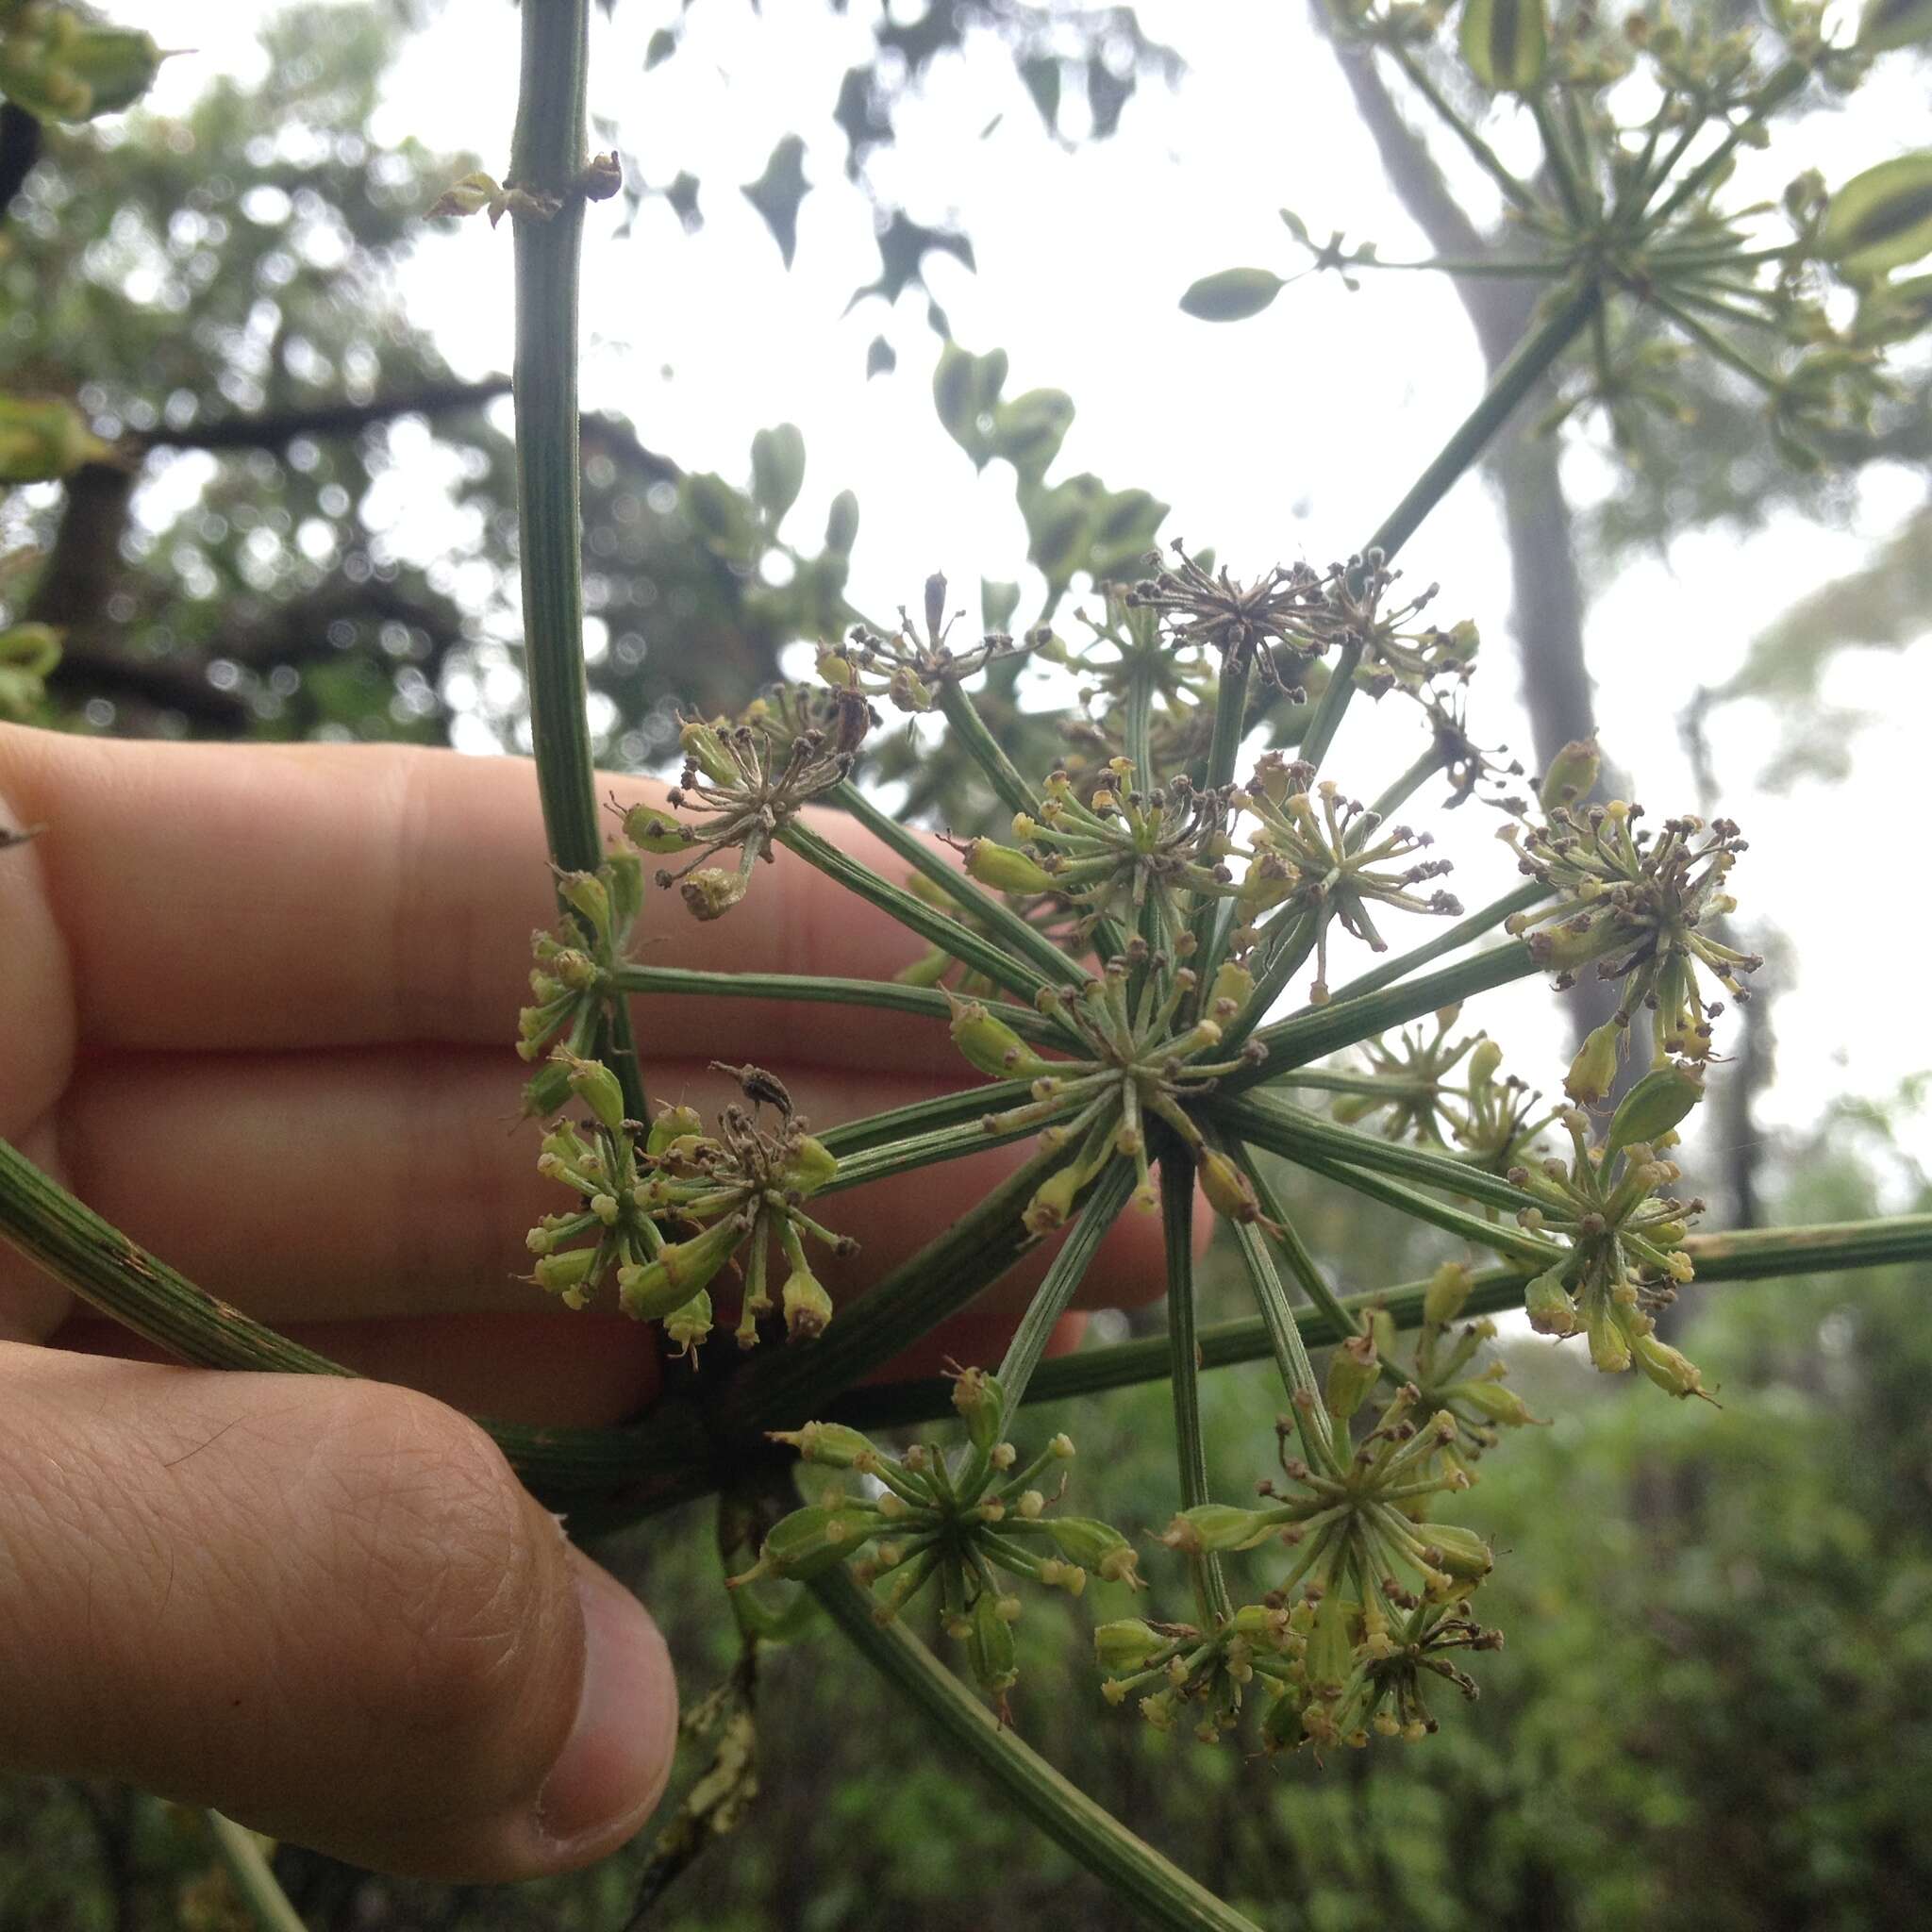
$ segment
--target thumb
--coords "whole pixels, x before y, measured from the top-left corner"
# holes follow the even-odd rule
[[[663,1792],[675,1736],[675,1686],[661,1636],[627,1591],[572,1548],[479,1428],[431,1399],[374,1382],[188,1371],[0,1343],[0,1769],[120,1778],[375,1870],[473,1883],[525,1879],[594,1862],[637,1832]]]

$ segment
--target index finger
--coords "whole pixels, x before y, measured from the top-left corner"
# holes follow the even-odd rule
[[[62,1034],[85,1046],[158,1049],[318,1047],[411,1041],[510,1041],[528,968],[530,931],[555,921],[533,766],[528,761],[391,746],[252,746],[118,742],[0,727],[0,813],[46,827],[31,846],[0,859],[0,1065],[14,1065]],[[741,906],[714,924],[692,921],[675,893],[653,891],[639,925],[646,959],[681,966],[886,978],[922,952],[918,940],[782,851]],[[928,1068],[948,1064],[943,1030],[900,1016],[818,1009],[796,1028],[811,1058]],[[841,842],[896,876],[903,868],[853,827],[840,827]],[[662,794],[649,780],[605,780],[624,803]],[[741,1004],[738,1025],[774,1029]],[[683,1006],[658,1008],[674,1027]]]

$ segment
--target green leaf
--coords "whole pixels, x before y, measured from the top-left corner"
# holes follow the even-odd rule
[[[1136,489],[1109,495],[1095,510],[1086,567],[1096,580],[1113,579],[1125,575],[1138,575],[1170,507],[1145,491]]]
[[[800,203],[810,188],[803,174],[804,141],[795,134],[788,134],[776,143],[759,178],[741,187],[741,192],[762,217],[778,244],[785,266],[790,269],[795,253],[797,215]]]
[[[1234,268],[1199,279],[1189,287],[1180,299],[1181,310],[1198,319],[1219,322],[1242,320],[1261,312],[1271,305],[1285,283],[1285,279],[1262,269]]]
[[[849,556],[856,541],[859,524],[859,504],[854,492],[848,490],[840,492],[833,500],[828,515],[825,532],[825,549],[839,556]]]
[[[978,357],[950,341],[943,345],[932,382],[935,406],[941,424],[981,470],[995,452],[991,432],[1008,369],[1008,354],[999,348]]]
[[[1019,73],[1049,133],[1057,132],[1062,82],[1060,59],[1052,56],[1042,56],[1019,62]]]
[[[789,423],[757,432],[752,442],[753,494],[771,529],[774,532],[799,493],[805,474],[806,449],[801,430]]]
[[[866,376],[868,380],[879,374],[889,374],[896,369],[897,356],[890,341],[884,335],[874,336],[868,347],[866,358]]]
[[[677,34],[670,28],[660,28],[653,34],[647,43],[643,64],[645,72],[650,72],[677,52],[679,42]]]
[[[1932,41],[1932,0],[1869,0],[1860,23],[1857,45],[1867,51],[1882,51]]]
[[[1479,83],[1494,91],[1525,92],[1536,87],[1542,75],[1547,54],[1548,33],[1542,0],[1466,0],[1460,23],[1459,44],[1465,61]]]
[[[1070,397],[1060,391],[1031,390],[995,410],[991,444],[993,453],[1008,461],[1024,475],[1040,477],[1052,463],[1074,417],[1074,407]]]
[[[1020,491],[1020,504],[1029,535],[1028,556],[1056,591],[1065,587],[1083,559],[1097,483],[1091,475],[1073,478],[1050,491]]]
[[[1853,178],[1832,195],[1819,236],[1819,253],[1851,279],[1866,279],[1910,262],[1932,251],[1932,151],[1922,151],[1878,164]]]
[[[1279,210],[1280,219],[1296,241],[1306,246],[1312,246],[1306,225],[1292,210],[1284,208]]]

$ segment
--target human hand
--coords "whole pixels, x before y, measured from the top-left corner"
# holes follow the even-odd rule
[[[534,927],[553,921],[534,780],[527,763],[393,748],[134,745],[0,727],[0,828],[45,824],[42,837],[0,854],[0,1136],[201,1286],[362,1372],[365,1381],[200,1372],[127,1358],[128,1343],[6,1248],[0,1265],[0,1767],[121,1777],[376,1869],[476,1882],[525,1878],[593,1862],[635,1833],[661,1795],[675,1735],[675,1690],[661,1637],[630,1594],[568,1543],[463,1409],[515,1421],[597,1424],[633,1413],[657,1388],[650,1332],[610,1313],[570,1314],[527,1286],[524,1232],[556,1204],[515,1118],[525,1068],[510,1052]],[[873,1010],[662,999],[636,1013],[653,1097],[688,1098],[707,1113],[735,1091],[708,1062],[752,1059],[781,1072],[803,1111],[824,1125],[971,1081],[941,1028]],[[922,950],[904,931],[783,854],[740,909],[707,926],[659,894],[641,921],[664,964],[885,976]],[[864,1243],[842,1286],[854,1291],[964,1212],[1023,1152],[994,1150],[841,1197],[836,1222]],[[1046,1259],[1037,1255],[922,1354],[991,1359]],[[1112,1303],[1159,1292],[1158,1230],[1129,1217],[1088,1276]],[[658,795],[641,780],[614,780],[623,801]]]

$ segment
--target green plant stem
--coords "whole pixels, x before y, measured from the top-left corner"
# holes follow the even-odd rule
[[[1511,1213],[1537,1207],[1536,1198],[1496,1174],[1455,1157],[1347,1127],[1263,1091],[1236,1096],[1209,1096],[1202,1111],[1236,1137],[1299,1162],[1308,1155],[1396,1176]]]
[[[236,1894],[258,1932],[306,1932],[304,1922],[287,1898],[253,1834],[217,1811],[209,1809],[204,1813],[217,1855]]]
[[[1810,71],[1801,61],[1789,60],[1769,76],[1749,111],[1732,125],[1718,145],[1686,175],[1668,198],[1648,215],[1648,225],[1657,232],[1724,167],[1743,137],[1747,127],[1801,88]],[[1668,167],[1659,175],[1658,186],[1668,175]]]
[[[823,1607],[861,1655],[935,1726],[950,1748],[984,1772],[1039,1827],[1108,1887],[1113,1895],[1144,1923],[1177,1932],[1257,1932],[1254,1925],[1141,1840],[1079,1790],[999,1721],[899,1623],[880,1625],[868,1594],[841,1568],[809,1585]]]
[[[1040,1132],[1037,1124],[989,1131],[977,1119],[878,1144],[860,1153],[840,1156],[837,1175],[818,1191],[818,1198],[1004,1145]]]
[[[1295,747],[1297,757],[1318,771],[1325,758],[1355,692],[1355,675],[1363,653],[1360,643],[1352,641],[1341,646],[1313,716]]]
[[[1303,1240],[1276,1189],[1246,1145],[1236,1141],[1231,1151],[1250,1181],[1263,1215],[1280,1229],[1280,1235],[1269,1237],[1286,1258],[1296,1282],[1310,1302],[1339,1333],[1346,1335],[1356,1324]]]
[[[1525,214],[1541,213],[1532,191],[1510,172],[1478,133],[1456,111],[1412,57],[1399,45],[1388,45],[1387,50],[1406,78],[1456,136],[1510,202]]]
[[[90,1305],[186,1362],[201,1367],[352,1376],[352,1371],[273,1330],[209,1294],[127,1238],[40,1170],[9,1143],[0,1140],[0,1235]]]
[[[1178,1146],[1170,1146],[1159,1158],[1159,1173],[1168,1287],[1167,1310],[1170,1386],[1182,1509],[1191,1508],[1212,1500],[1199,1404],[1199,1370],[1192,1225],[1197,1186],[1192,1162]],[[1219,1628],[1232,1614],[1232,1605],[1220,1556],[1212,1552],[1189,1558],[1204,1628]]]
[[[1443,753],[1441,745],[1433,743],[1423,754],[1378,795],[1347,836],[1349,849],[1357,849],[1435,774],[1442,768]]]
[[[1015,813],[1037,814],[1040,801],[986,724],[971,698],[956,681],[949,680],[941,685],[940,707],[958,741],[979,766],[1006,808]]]
[[[1267,1079],[1271,1072],[1301,1066],[1438,1009],[1541,971],[1525,941],[1514,940],[1434,973],[1351,999],[1335,999],[1261,1030],[1255,1036],[1269,1050],[1269,1059],[1257,1068],[1241,1070],[1221,1080],[1219,1093],[1236,1092]]]
[[[521,92],[512,145],[510,184],[558,201],[551,216],[514,215],[516,342],[513,369],[520,559],[528,691],[538,781],[552,859],[563,871],[594,872],[603,858],[582,642],[580,461],[577,383],[579,262],[584,207],[577,182],[585,162],[585,85],[588,54],[588,0],[553,0],[523,11]],[[596,1046],[620,1077],[628,1115],[649,1118],[628,1008],[618,1002]]]
[[[491,1430],[535,1492],[557,1507],[569,1507],[574,1527],[592,1531],[622,1527],[710,1491],[760,1449],[753,1439],[737,1447],[708,1438],[689,1404],[661,1404],[646,1424],[620,1429],[540,1429],[496,1424]],[[1932,1213],[1878,1220],[1690,1237],[1697,1282],[1705,1286],[1889,1266],[1932,1258]],[[1173,1370],[1169,1338],[1155,1336],[1043,1361],[1026,1390],[1026,1405],[1074,1399],[1168,1377]],[[854,1387],[817,1409],[824,1418],[869,1429],[915,1424],[952,1416],[952,1382],[934,1377]],[[1305,1348],[1330,1344],[1357,1331],[1362,1312],[1384,1307],[1399,1330],[1420,1326],[1428,1282],[1421,1280],[1338,1298],[1341,1320],[1318,1307],[1292,1310],[1298,1336]],[[1195,1338],[1203,1371],[1252,1362],[1275,1353],[1276,1338],[1266,1321],[1249,1317],[1200,1328]],[[1463,1315],[1470,1318],[1519,1306],[1533,1269],[1503,1267],[1478,1272]]]
[[[967,1090],[870,1115],[827,1129],[817,1137],[839,1158],[944,1128],[983,1119],[986,1114],[1018,1106],[1030,1099],[1030,1083],[1016,1079]]]
[[[1068,1309],[1103,1238],[1118,1218],[1135,1183],[1133,1163],[1118,1158],[1106,1168],[1091,1189],[1008,1347],[998,1371],[1008,1419],[1019,1405],[1044,1354],[1055,1326]]]
[[[952,1008],[944,993],[935,989],[907,985],[892,981],[800,974],[740,973],[625,964],[612,977],[617,990],[627,994],[713,997],[858,1006],[927,1017],[943,1024],[950,1021]],[[991,1014],[1024,1037],[1041,1043],[1058,1042],[1063,1037],[1055,1024],[1033,1008],[1009,1002],[985,1001]]]
[[[929,841],[904,826],[871,803],[857,787],[847,782],[833,788],[824,800],[840,808],[947,894],[1012,952],[1026,960],[1044,979],[1069,985],[1082,984],[1086,975],[1077,964],[998,896],[986,891],[966,874],[958,857],[936,852]]]
[[[902,889],[893,886],[814,831],[794,821],[778,831],[778,841],[848,891],[882,909],[908,929],[1028,1003],[1048,981],[1037,969],[1011,957],[1002,947]]]
[[[1550,895],[1551,888],[1532,879],[1443,930],[1429,941],[1390,959],[1349,981],[1331,994],[1330,1007],[1336,1007],[1390,985],[1420,967],[1453,951],[1498,926],[1514,912],[1527,910]]]
[[[1546,99],[1540,93],[1530,96],[1531,111],[1544,150],[1551,175],[1571,223],[1579,232],[1589,225],[1591,219],[1585,184],[1567,150],[1561,135],[1548,110]]]
[[[1510,1222],[1488,1220],[1376,1173],[1319,1155],[1304,1144],[1289,1158],[1302,1168],[1391,1207],[1407,1217],[1432,1224],[1476,1246],[1486,1247],[1541,1271],[1566,1258],[1572,1250],[1524,1231]]]

